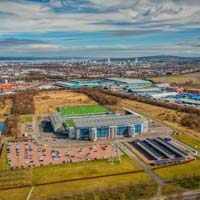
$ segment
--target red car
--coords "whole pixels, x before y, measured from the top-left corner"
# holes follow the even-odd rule
[[[24,151],[24,154],[28,154],[28,151]]]

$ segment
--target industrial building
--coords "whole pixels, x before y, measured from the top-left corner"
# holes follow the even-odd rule
[[[82,87],[104,87],[106,85],[110,85],[114,83],[115,82],[104,80],[68,80],[66,81],[60,81],[56,82],[56,84],[55,85],[63,88],[67,88],[76,89]]]
[[[155,94],[160,93],[163,91],[158,88],[153,87],[145,88],[138,88],[128,87],[127,90],[128,93],[143,94],[152,94],[157,93]]]
[[[151,81],[138,79],[121,78],[107,78],[106,80],[115,82],[116,85],[133,86],[131,87],[146,86],[151,86],[154,84]]]
[[[151,94],[160,93],[163,91],[151,82],[152,81],[137,79],[119,78],[110,78],[106,80],[113,81],[115,85],[120,87],[124,92],[138,94],[138,95]]]
[[[181,93],[183,94],[170,95],[163,99],[166,101],[174,103],[181,105],[187,106],[191,106],[199,108],[200,106],[200,95],[196,94],[186,93]]]
[[[117,137],[133,137],[139,135],[143,133],[148,132],[148,120],[137,114],[127,110],[126,113],[121,113],[115,114],[110,112],[106,113],[90,114],[90,113],[82,115],[63,115],[59,112],[55,114],[50,116],[51,122],[54,132],[61,133],[66,133],[70,139],[85,140],[91,140],[95,141],[99,139],[109,139]]]

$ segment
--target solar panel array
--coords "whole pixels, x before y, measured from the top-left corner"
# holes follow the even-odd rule
[[[155,137],[157,138],[151,139],[148,138],[142,141],[137,140],[130,143],[133,147],[143,155],[150,163],[154,165],[169,164],[182,162],[188,159],[189,155],[180,149],[170,143],[159,137]]]

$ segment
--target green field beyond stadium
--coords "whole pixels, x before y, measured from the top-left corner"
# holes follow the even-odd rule
[[[86,106],[70,107],[66,107],[60,108],[58,109],[61,114],[64,115],[76,115],[93,114],[104,113],[111,112],[108,109],[102,106],[98,105],[94,105],[92,106]]]

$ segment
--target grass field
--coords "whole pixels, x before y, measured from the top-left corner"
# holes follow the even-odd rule
[[[170,76],[166,76],[153,78],[149,79],[157,83],[167,82],[168,83],[176,83],[178,85],[180,84],[187,88],[187,87],[189,88],[190,87],[200,89],[200,73],[193,73],[189,74],[182,75]],[[187,82],[190,82],[188,85]]]
[[[98,105],[92,105],[90,106],[85,106],[69,107],[63,107],[58,109],[61,114],[64,115],[79,115],[88,114],[105,113],[110,111],[106,108],[102,106]]]
[[[56,90],[54,91],[42,91],[38,92],[38,94],[34,96],[35,114],[41,115],[44,114],[55,113],[58,107],[69,107],[78,106],[93,105],[97,105],[97,103],[84,94],[78,93],[73,92],[69,90]]]
[[[7,162],[6,155],[6,150],[5,145],[2,151],[2,153],[0,159],[0,172],[5,170],[9,169]]]
[[[40,186],[38,187],[36,186],[32,194],[31,199],[37,199],[46,197],[52,195],[60,195],[75,194],[89,191],[93,190],[108,189],[125,185],[137,184],[148,183],[154,183],[152,179],[146,174],[142,172],[142,173],[137,174],[125,175],[116,176],[104,178],[93,179],[81,181],[77,181],[66,183],[62,183],[44,186]],[[155,192],[156,190],[158,188],[155,188]]]
[[[162,178],[167,180],[179,178],[187,177],[187,176],[200,175],[200,160],[195,160],[188,163],[178,165],[174,166],[167,167],[162,169],[158,169],[154,171]]]
[[[187,191],[186,190],[186,189],[179,186],[178,185],[169,183],[169,184],[166,185],[163,190],[163,195],[173,195],[175,193],[179,193]]]
[[[0,199],[3,200],[25,200],[27,197],[30,190],[30,188],[28,187],[26,187],[24,188],[15,189],[7,190],[0,191]]]
[[[60,181],[66,181],[66,180],[82,178],[88,177],[92,177],[104,175],[114,174],[126,172],[131,172],[141,170],[141,168],[127,156],[125,155],[121,156],[122,163],[116,162],[113,164],[108,160],[101,160],[84,162],[76,163],[72,163],[57,165],[38,167],[32,168],[31,170],[29,169],[24,169],[19,171],[13,170],[9,170],[8,166],[6,161],[5,152],[3,152],[3,156],[0,165],[0,169],[3,173],[6,169],[6,176],[7,178],[4,183],[6,184],[6,180],[11,181],[13,180],[13,173],[17,172],[20,178],[20,175],[20,174],[23,175],[22,180],[25,174],[29,175],[29,180],[31,180],[32,184],[37,184],[53,182]]]
[[[106,160],[102,160],[85,162],[68,164],[58,165],[39,167],[33,169],[33,179],[32,179],[34,184],[45,183],[59,181],[87,177],[91,177],[116,173],[120,173],[127,172],[136,171],[141,169],[136,163],[131,160],[128,156],[124,155],[123,157],[122,155],[122,163],[115,163],[113,166],[110,161]]]
[[[74,127],[74,123],[73,120],[67,120],[66,122],[66,126],[69,127]]]
[[[193,137],[189,135],[183,134],[179,135],[173,135],[174,138],[194,148],[200,151],[200,140],[197,138]]]
[[[157,186],[158,185],[152,184],[148,184],[132,185],[133,184],[130,185],[112,188],[109,187],[103,190],[97,190],[84,193],[76,195],[74,195],[72,199],[71,197],[70,200],[115,200],[132,200],[145,199],[149,199],[155,195],[156,194]],[[68,198],[63,197],[53,198],[56,198],[53,200],[65,200]],[[145,187],[145,191],[144,189]]]
[[[24,115],[22,116],[20,116],[21,122],[24,123],[32,122],[33,120],[32,116]]]
[[[181,178],[170,180],[166,186],[165,187],[163,191],[163,195],[169,195],[175,193],[180,193],[185,191],[192,190],[200,189],[200,176],[194,176],[190,177],[187,177],[180,179]]]
[[[141,170],[140,166],[139,166],[132,160],[126,155],[123,155],[121,158],[122,163],[116,162],[113,164],[108,160],[87,161],[85,162],[72,163],[57,165],[38,167],[27,169],[18,170],[17,172],[19,176],[16,176],[18,179],[20,175],[21,174],[21,179],[24,179],[24,173],[29,175],[29,180],[32,181],[32,184],[37,184],[46,183],[65,180],[81,178],[90,177],[120,173],[127,172],[131,172]],[[6,159],[6,154],[4,149],[2,156],[2,158],[0,161],[0,174],[1,176],[1,171],[4,172],[6,171],[7,176],[7,180],[14,180],[15,176],[13,176],[13,173],[17,171],[15,170],[9,170],[9,168]]]
[[[8,186],[14,183],[18,185],[29,184],[36,184],[64,181],[72,179],[82,178],[87,177],[93,177],[97,176],[113,174],[136,171],[142,169],[127,156],[123,154],[121,163],[117,162],[113,164],[107,160],[102,160],[85,162],[77,163],[65,164],[49,166],[39,167],[29,169],[15,170],[10,170],[7,167],[6,162],[0,166],[3,170],[7,169],[9,170],[0,172],[0,176],[4,174],[4,178],[2,178],[3,184]],[[80,189],[80,192],[89,191],[96,189],[101,189],[105,188],[109,185],[112,185],[112,187],[127,185],[132,184],[138,184],[152,182],[151,178],[145,173],[141,172],[141,173],[125,175],[113,176],[104,178],[92,179],[81,181],[72,181],[74,182],[56,184],[45,186],[36,186],[33,193],[32,199],[37,198],[45,197],[50,195],[63,194],[68,194],[77,193]],[[0,191],[1,198],[10,200],[14,199],[15,194],[10,194],[6,191]],[[21,189],[21,194],[16,194],[16,198],[20,199],[22,197],[27,196],[27,188]],[[20,191],[17,188],[16,192]]]
[[[111,110],[115,112],[119,112],[123,110],[123,108],[127,108],[147,116],[160,122],[172,128],[172,129],[181,131],[181,132],[186,134],[188,133],[199,138],[200,138],[200,133],[198,130],[194,130],[181,125],[180,120],[182,117],[186,115],[186,113],[175,111],[177,110],[173,110],[161,107],[148,104],[139,102],[133,100],[123,99],[119,98],[118,101],[117,105],[111,106],[107,105],[106,107]]]

